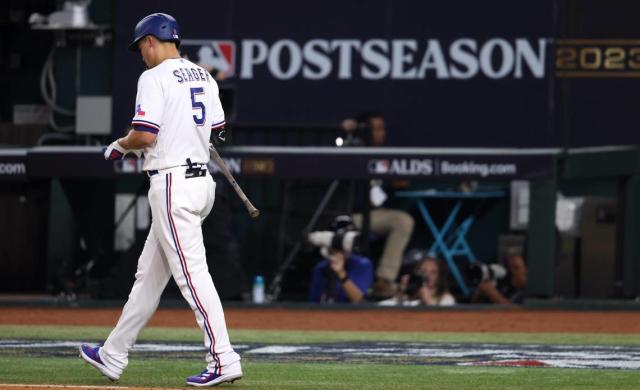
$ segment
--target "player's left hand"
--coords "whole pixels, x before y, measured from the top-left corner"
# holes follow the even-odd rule
[[[127,152],[127,150],[122,147],[118,142],[117,140],[113,142],[104,150],[104,154],[105,160],[117,160],[122,159]]]
[[[227,125],[221,129],[213,131],[213,140],[216,146],[219,146],[225,144],[229,141],[231,133],[230,134],[230,129]]]

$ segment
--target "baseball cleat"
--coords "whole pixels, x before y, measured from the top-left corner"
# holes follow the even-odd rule
[[[106,377],[113,381],[117,381],[120,376],[106,366],[102,361],[99,355],[99,351],[100,347],[93,348],[87,344],[82,344],[79,349],[79,356],[88,363],[100,371]]]
[[[215,386],[222,383],[232,383],[242,378],[243,375],[241,369],[234,371],[226,372],[222,374],[217,374],[206,369],[200,374],[193,376],[187,378],[186,383],[188,385],[199,387]]]

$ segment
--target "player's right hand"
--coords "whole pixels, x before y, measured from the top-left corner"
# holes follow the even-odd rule
[[[142,149],[129,150],[125,149],[116,141],[111,144],[103,149],[105,160],[118,160],[123,158],[127,153],[131,153],[135,154],[137,158],[141,158],[143,151]]]
[[[117,140],[113,142],[104,150],[104,154],[105,160],[117,160],[122,159],[127,152],[127,150],[122,147],[118,142]]]

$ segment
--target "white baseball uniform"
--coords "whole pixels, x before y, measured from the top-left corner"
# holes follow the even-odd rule
[[[162,293],[172,275],[196,316],[197,322],[204,333],[204,343],[208,351],[206,357],[209,371],[221,374],[226,367],[239,364],[240,356],[233,350],[228,337],[222,305],[208,270],[202,235],[201,224],[212,208],[215,197],[215,183],[209,173],[186,178],[187,160],[202,164],[204,170],[209,159],[208,145],[212,129],[224,126],[224,114],[218,95],[219,91],[216,83],[207,71],[185,59],[177,58],[167,60],[143,73],[139,78],[135,114],[131,126],[136,130],[157,133],[156,141],[144,150],[145,158],[143,169],[150,174],[150,186],[148,197],[152,213],[152,225],[143,250],[138,261],[136,279],[118,322],[99,352],[103,363],[120,375],[128,363],[128,351],[134,344],[139,333],[156,310]]]

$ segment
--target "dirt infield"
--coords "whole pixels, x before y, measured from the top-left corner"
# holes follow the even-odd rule
[[[589,333],[640,333],[640,312],[529,310],[518,309],[506,310],[453,311],[377,310],[313,310],[270,308],[229,308],[225,310],[228,327],[232,329],[299,330],[401,331],[414,332],[554,332]],[[0,324],[63,325],[81,325],[114,326],[118,318],[121,309],[5,308],[0,308]],[[150,322],[148,326],[196,327],[193,313],[185,309],[159,309]]]

